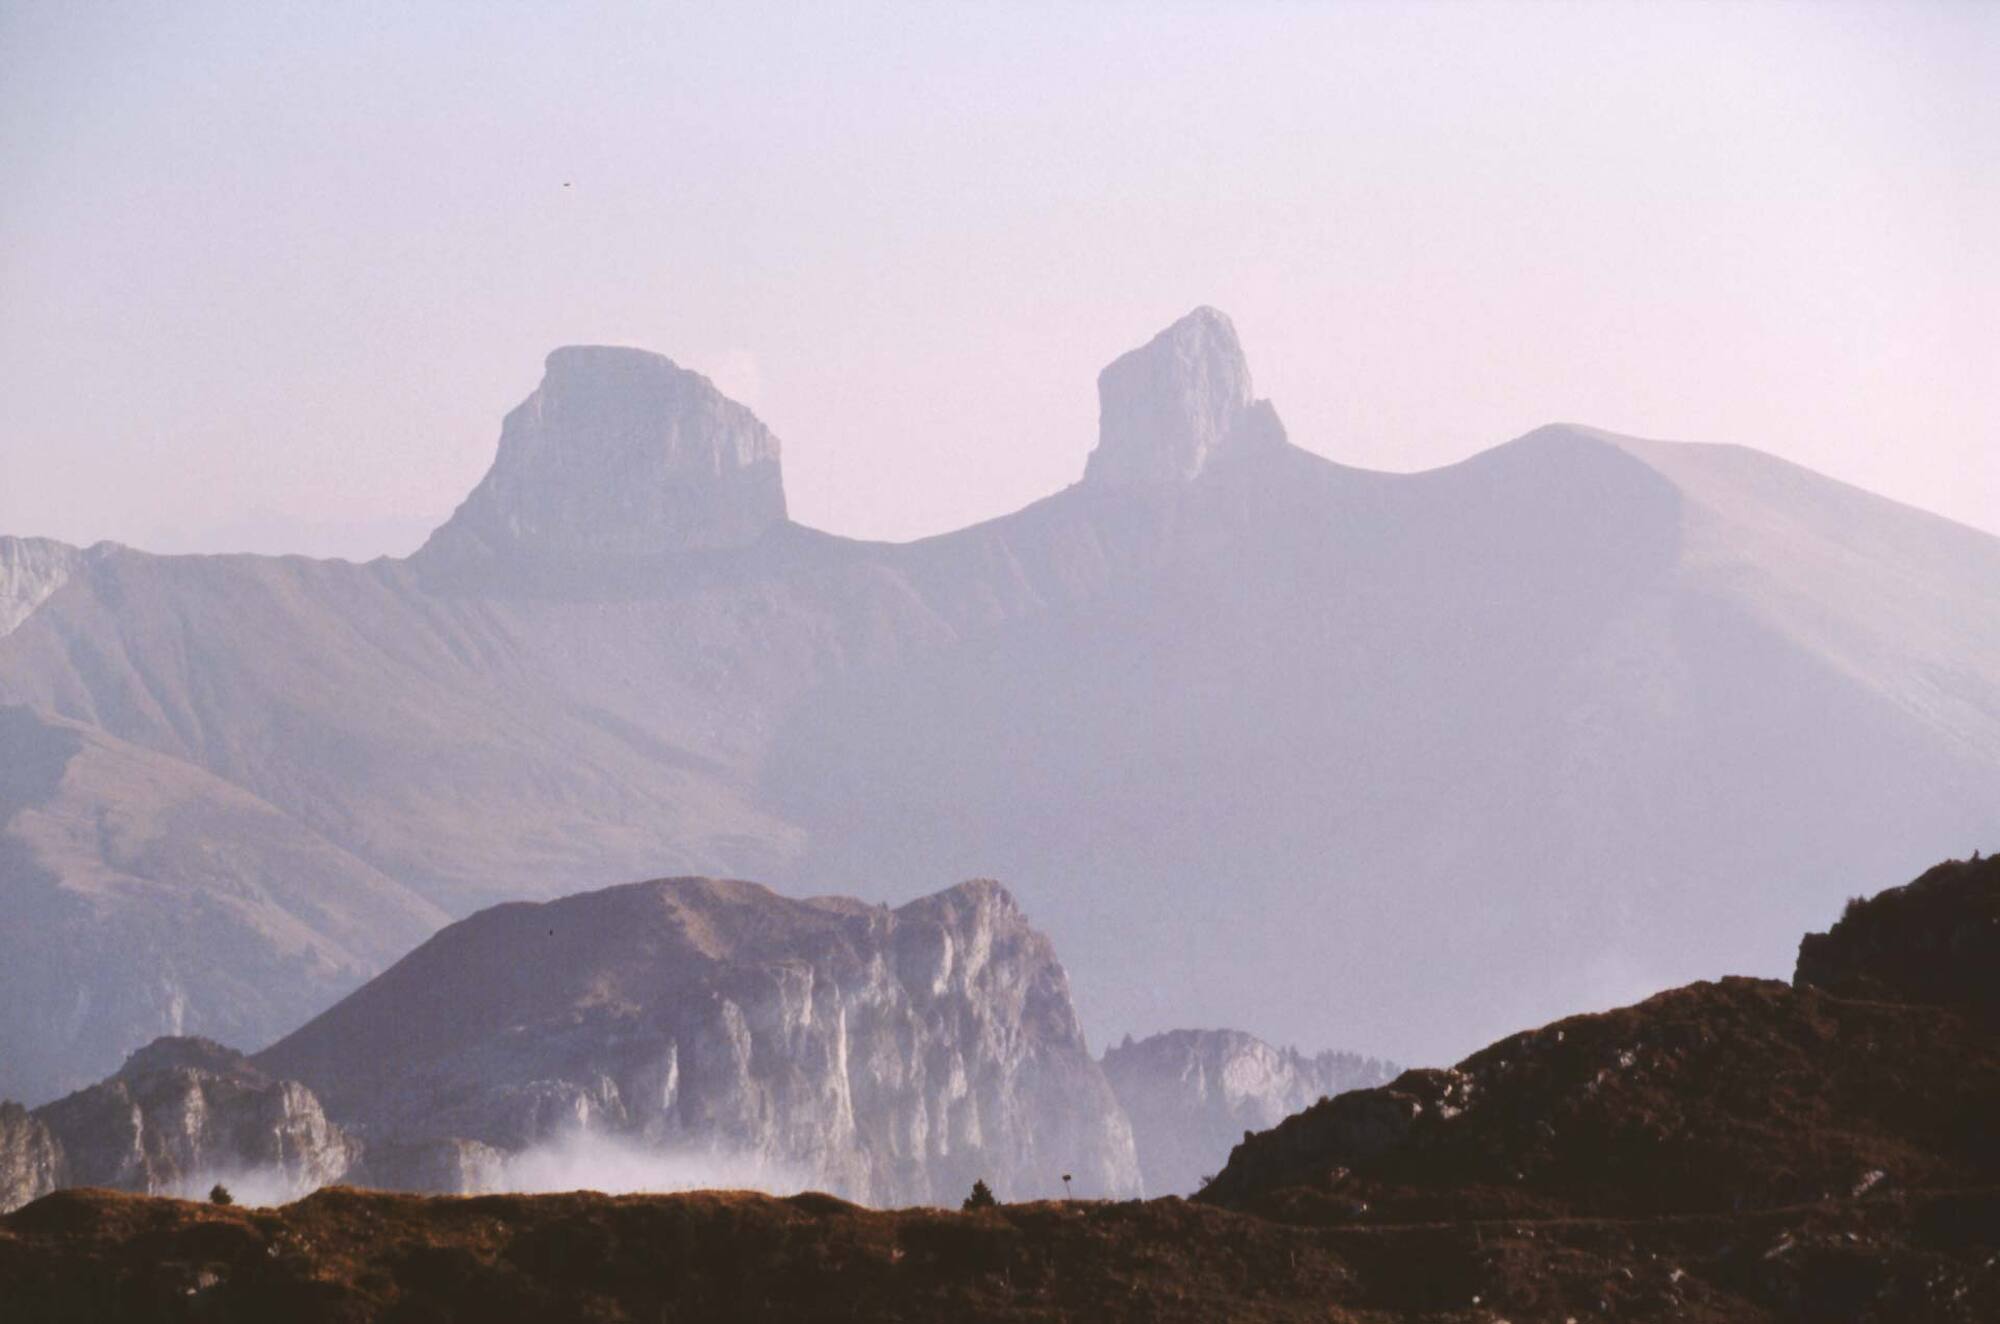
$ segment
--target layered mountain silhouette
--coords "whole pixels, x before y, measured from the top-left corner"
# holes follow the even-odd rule
[[[1559,424],[1444,469],[1402,476],[1344,468],[1290,444],[1222,314],[1202,308],[1104,370],[1100,438],[1078,484],[1006,517],[910,545],[862,543],[803,528],[785,517],[776,438],[701,377],[634,349],[565,348],[505,427],[493,471],[416,556],[365,564],[0,541],[0,768],[0,967],[13,972],[0,1011],[0,1094],[39,1100],[98,1078],[161,1032],[266,1043],[359,982],[440,922],[490,904],[675,873],[763,878],[788,892],[907,900],[952,877],[1003,877],[1064,951],[1095,1033],[1237,1023],[1275,1040],[1338,1041],[1407,1059],[1445,1060],[1507,1028],[1717,971],[1782,972],[1793,933],[1869,879],[1910,874],[1945,843],[1978,841],[2000,800],[2000,540],[1744,449],[1635,440]],[[137,779],[160,810],[122,834]],[[184,832],[219,815],[255,831]]]

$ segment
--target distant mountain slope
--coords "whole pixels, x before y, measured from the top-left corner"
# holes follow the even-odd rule
[[[1684,573],[1734,601],[1841,674],[1880,693],[1900,710],[1972,756],[1991,760],[2000,746],[2000,539],[1855,488],[1745,447],[1647,442],[1589,432],[1618,446],[1669,478],[1684,496]]]
[[[753,883],[684,879],[622,886],[541,904],[503,904],[447,928],[395,966],[254,1060],[266,1072],[310,1085],[334,1117],[381,1141],[476,1140],[510,1153],[572,1139],[577,1131],[624,1142],[634,1153],[722,1163],[724,1170],[879,1203],[954,1203],[981,1178],[1007,1199],[1061,1193],[1070,1178],[1079,1194],[1133,1195],[1141,1188],[1129,1125],[1084,1041],[1055,952],[998,885],[973,881],[892,910],[841,898],[791,901]]]
[[[1100,378],[1101,436],[1080,483],[1004,518],[908,545],[863,544],[804,529],[785,518],[776,438],[699,376],[637,351],[574,347],[551,355],[543,384],[509,418],[492,473],[415,557],[360,566],[292,558],[155,557],[120,548],[1,553],[0,694],[226,780],[445,913],[668,871],[754,876],[795,891],[914,897],[943,877],[1006,877],[1069,954],[1089,1022],[1109,1032],[1224,1022],[1290,1041],[1321,1037],[1336,1007],[1342,1041],[1407,1058],[1446,1059],[1505,1028],[1721,970],[1782,971],[1792,933],[1862,883],[1991,837],[2000,800],[2000,541],[1745,450],[1638,441],[1552,426],[1445,469],[1403,476],[1348,469],[1291,446],[1222,315],[1201,309],[1118,361]],[[236,1038],[251,994],[192,999],[184,1029]],[[0,1010],[0,1058],[45,1052],[49,1029]],[[312,982],[272,973],[254,997],[322,997]],[[80,1069],[96,1076],[159,1027],[134,1019],[125,1042]]]
[[[1793,932],[1868,878],[1912,870],[1944,843],[1978,844],[2000,827],[2000,764],[1986,735],[2000,693],[2000,541],[1860,494],[1770,459],[1547,428],[1452,468],[1404,477],[1359,473],[1280,447],[1245,454],[1181,488],[1111,495],[1081,487],[1052,500],[1073,519],[1132,519],[1127,543],[1159,550],[1087,605],[1056,608],[895,669],[845,676],[796,712],[767,762],[770,794],[807,833],[806,875],[903,877],[982,868],[1016,881],[1077,958],[1079,997],[1111,1026],[1202,1018],[1300,1039],[1328,1032],[1308,1008],[1337,1007],[1347,1041],[1430,1058],[1457,1053],[1471,1037],[1721,970],[1782,971]],[[1707,503],[1717,482],[1782,508],[1724,521]]]
[[[134,1035],[178,1033],[192,1021],[254,1043],[267,1040],[357,984],[443,920],[441,912],[256,797],[195,767],[113,739],[97,729],[18,707],[0,707],[0,891],[6,910],[0,929],[0,1006],[6,1007],[5,1051],[0,1051],[0,1097],[40,1098],[91,1082],[105,1060],[121,1060]]]

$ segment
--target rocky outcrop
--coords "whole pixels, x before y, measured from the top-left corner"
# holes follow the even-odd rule
[[[1972,950],[1958,935],[1983,935],[2000,900],[2000,869],[1955,863],[1850,909],[1829,942],[1808,943],[1799,986],[1739,978],[1689,985],[1615,1011],[1571,1018],[1500,1041],[1448,1070],[1409,1070],[1384,1087],[1339,1095],[1243,1141],[1200,1199],[1297,1220],[1385,1222],[1528,1215],[1648,1217],[1769,1209],[1885,1191],[1952,1190],[2000,1183],[2000,1047],[1970,969],[1935,980],[1916,976],[1910,956]]]
[[[1134,1195],[1141,1186],[1130,1129],[1097,1063],[1089,1056],[1054,949],[996,883],[970,882],[893,910],[844,899],[791,900],[749,882],[682,879],[615,887],[540,905],[504,904],[449,927],[345,1001],[256,1058],[264,1070],[311,1084],[335,1115],[360,1125],[375,1155],[388,1143],[473,1140],[513,1155],[596,1136],[652,1157],[685,1160],[705,1184],[808,1185],[877,1204],[955,1202],[981,1177],[1004,1199],[1062,1193],[1066,1174],[1076,1194]]]
[[[1231,448],[1285,438],[1270,403],[1253,400],[1248,366],[1231,320],[1213,308],[1201,306],[1142,346],[1119,357],[1099,375],[1100,417],[1099,440],[1086,465],[1087,483],[1122,485],[1183,482],[1199,476],[1217,455]]]
[[[1801,940],[1794,978],[1795,986],[1819,988],[1844,996],[1979,1007],[1986,1015],[2000,1014],[2000,857],[1941,863],[1907,885],[1852,902],[1829,932],[1808,934]]]
[[[113,1077],[38,1109],[36,1116],[60,1142],[67,1164],[67,1184],[196,1197],[217,1180],[254,1185],[263,1199],[294,1198],[344,1176],[359,1152],[343,1129],[329,1121],[313,1091],[295,1081],[272,1078],[239,1053],[203,1038],[162,1038],[135,1052]]]
[[[66,1168],[61,1145],[43,1122],[17,1103],[0,1100],[0,1213],[19,1207],[65,1184]]]
[[[664,356],[629,348],[572,345],[549,354],[542,383],[505,419],[495,462],[482,481],[419,555],[430,562],[502,561],[593,568],[653,560],[686,551],[744,546],[785,518],[779,442],[748,409],[722,395],[705,376],[680,368]]]
[[[48,539],[0,536],[0,636],[5,636],[66,582],[85,553],[77,548]]]
[[[1228,1030],[1178,1030],[1135,1041],[1129,1036],[1103,1055],[1104,1072],[1132,1124],[1142,1174],[1149,1194],[1190,1194],[1214,1175],[1246,1132],[1264,1130],[1322,1098],[1385,1083],[1397,1070],[1383,1061],[1350,1053],[1324,1052],[1310,1058],[1292,1048],[1279,1049],[1245,1032]]]

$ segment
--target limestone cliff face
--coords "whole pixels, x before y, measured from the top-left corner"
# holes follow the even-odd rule
[[[435,533],[421,556],[436,562],[487,560],[598,568],[694,550],[743,547],[785,516],[778,441],[748,409],[722,395],[707,379],[651,352],[616,347],[571,346],[550,353],[540,387],[506,417],[494,465],[447,524]]]
[[[60,1143],[68,1166],[66,1184],[111,1187],[153,1194],[202,1195],[212,1182],[248,1176],[271,1189],[260,1192],[265,1199],[292,1198],[343,1177],[357,1156],[358,1149],[342,1129],[329,1121],[313,1092],[295,1081],[272,1079],[238,1053],[205,1039],[162,1038],[134,1053],[115,1076],[38,1109],[35,1116]]]
[[[257,1059],[267,1071],[308,1082],[336,1115],[363,1128],[385,1184],[424,1184],[416,1164],[397,1170],[386,1146],[468,1139],[512,1153],[598,1136],[658,1159],[684,1159],[714,1180],[813,1186],[877,1205],[956,1201],[981,1177],[1004,1199],[1060,1193],[1067,1173],[1078,1195],[1135,1195],[1141,1187],[1130,1127],[1083,1038],[1054,950],[998,884],[971,882],[893,910],[844,899],[789,900],[752,883],[682,879],[616,887],[548,903],[500,905],[448,928],[389,971]]]
[[[16,1102],[0,1102],[0,1214],[19,1207],[65,1184],[65,1165],[61,1146],[45,1124]]]
[[[1221,1167],[1245,1132],[1264,1130],[1322,1098],[1387,1082],[1398,1069],[1380,1060],[1342,1052],[1325,1052],[1309,1057],[1291,1048],[1277,1048],[1249,1034],[1231,1030],[1178,1030],[1134,1042],[1130,1037],[1104,1054],[1104,1070],[1131,1122],[1148,1194],[1191,1194]]]

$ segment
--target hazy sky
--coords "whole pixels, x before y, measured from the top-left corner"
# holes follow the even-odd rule
[[[857,6],[95,4],[10,0],[0,7],[0,531],[178,548],[406,552],[484,472],[504,412],[534,387],[547,349],[578,340],[646,345],[712,375],[781,435],[793,515],[839,533],[904,539],[1003,512],[1077,479],[1094,435],[1096,370],[1198,302],[1234,315],[1257,378],[1300,444],[1351,464],[1429,468],[1556,419],[1647,435],[1747,443],[1997,532],[2000,525],[2000,5],[1493,5]]]

